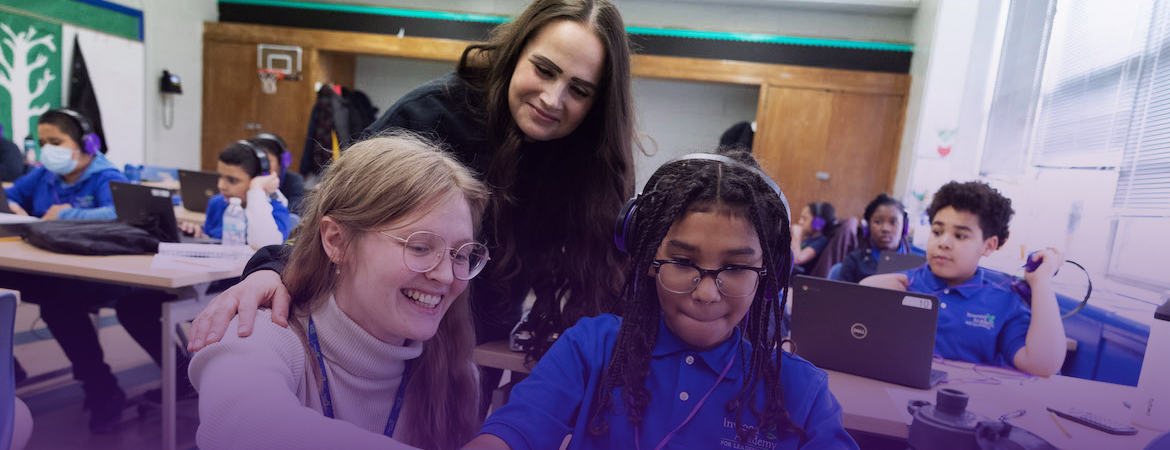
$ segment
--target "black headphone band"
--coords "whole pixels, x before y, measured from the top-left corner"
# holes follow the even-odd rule
[[[93,127],[87,119],[79,113],[69,108],[58,108],[54,110],[70,117],[76,122],[81,130],[84,139],[84,135],[93,134]]]
[[[271,133],[264,132],[266,133],[261,133],[255,136],[253,139],[261,139],[270,141],[276,143],[278,148],[280,149],[282,155],[289,152],[287,146],[282,139],[278,136]]]
[[[776,182],[773,180],[761,170],[741,162],[722,155],[707,153],[692,153],[679,156],[662,165],[659,170],[669,165],[679,162],[691,160],[703,160],[719,162],[752,172],[765,182],[780,199],[783,205],[785,214],[791,221],[791,210],[786,197]],[[650,180],[656,180],[657,177],[652,175],[646,186],[652,190]]]
[[[253,151],[259,165],[260,173],[257,175],[262,175],[270,172],[270,166],[267,152],[246,140],[240,140],[236,143],[246,146]]]

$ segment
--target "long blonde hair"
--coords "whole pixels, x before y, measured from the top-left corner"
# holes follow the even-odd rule
[[[293,234],[297,239],[282,277],[292,297],[292,318],[289,322],[305,342],[304,321],[327,301],[338,280],[320,239],[320,220],[328,215],[343,226],[343,254],[356,244],[362,233],[417,211],[426,211],[452,195],[460,195],[468,201],[477,234],[489,192],[468,170],[433,144],[416,135],[397,132],[359,142],[346,150],[342,157],[327,167],[317,189],[305,196],[302,219]],[[466,290],[450,307],[441,321],[435,336],[426,342],[407,385],[404,407],[411,412],[399,420],[401,442],[424,449],[452,449],[467,443],[480,428],[478,384],[472,358],[475,342],[468,295]],[[315,365],[315,358],[307,358]]]

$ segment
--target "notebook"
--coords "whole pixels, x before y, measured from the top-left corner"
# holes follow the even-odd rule
[[[920,389],[928,389],[945,377],[945,372],[932,370],[931,366],[939,311],[939,299],[930,295],[883,289],[799,275],[793,278],[792,319],[791,336],[796,345],[796,353],[819,367]]]
[[[178,173],[180,185],[180,193],[183,207],[189,211],[198,212],[206,212],[206,208],[209,200],[218,192],[218,181],[219,177],[218,173],[191,171],[179,169]]]

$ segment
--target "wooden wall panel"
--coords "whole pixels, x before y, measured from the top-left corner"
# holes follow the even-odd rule
[[[839,217],[861,216],[865,205],[880,192],[890,192],[893,184],[893,174],[899,149],[898,145],[901,134],[902,98],[893,96],[849,93],[834,93],[832,97],[832,114],[830,118],[828,139],[824,152],[823,170],[830,174],[830,179],[822,185],[822,198],[833,201]]]
[[[823,150],[828,139],[831,114],[831,94],[825,90],[802,89],[768,86],[764,94],[757,120],[760,124],[754,142],[754,153],[767,173],[780,185],[794,210],[791,214],[798,215],[802,205],[820,198],[820,186],[812,174],[822,166],[824,157]]]
[[[255,94],[261,87],[256,71],[256,45],[204,41],[203,74],[202,145],[201,166],[203,171],[215,171],[218,153],[234,140],[250,138],[253,132],[242,125],[251,122],[255,106]]]
[[[318,75],[314,82],[337,84],[351,89],[355,86],[356,62],[356,55],[344,53],[325,51],[318,51],[318,60],[320,69],[317,73]]]

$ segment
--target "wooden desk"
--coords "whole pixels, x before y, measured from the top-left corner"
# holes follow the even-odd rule
[[[908,426],[900,412],[906,409],[906,403],[895,404],[887,388],[925,395],[933,405],[937,390],[945,387],[963,391],[971,397],[970,410],[982,407],[987,411],[978,411],[996,420],[1000,415],[1021,409],[1027,410],[1024,415],[1008,422],[1040,436],[1060,449],[1111,450],[1140,450],[1161,433],[1139,427],[1139,434],[1132,436],[1114,436],[1063,419],[1059,421],[1072,436],[1067,436],[1057,427],[1046,407],[1066,408],[1071,407],[1087,410],[1128,423],[1130,411],[1123,404],[1136,394],[1136,388],[1069,377],[1057,376],[1026,381],[1005,380],[999,385],[953,382],[939,385],[928,391],[919,390],[828,370],[830,390],[842,405],[844,412],[844,424],[846,428],[902,439],[908,437]],[[934,369],[947,371],[949,380],[974,380],[987,378],[969,369],[935,363]],[[953,363],[966,367],[971,365],[963,363]]]
[[[175,216],[177,221],[194,223],[202,225],[206,219],[206,214],[204,213],[191,211],[186,209],[182,206],[175,206],[174,209]]]
[[[487,343],[477,346],[473,353],[473,357],[475,364],[487,367],[502,369],[525,374],[530,373],[530,368],[525,365],[526,352],[516,352],[510,351],[508,340],[501,340]]]
[[[23,242],[0,242],[0,269],[156,289],[167,291],[176,295],[178,300],[162,304],[163,350],[162,370],[163,374],[163,440],[165,449],[172,450],[176,447],[175,436],[176,416],[175,412],[176,380],[176,325],[180,322],[193,319],[211,299],[208,290],[211,283],[218,280],[239,276],[246,261],[241,260],[235,269],[209,273],[150,269],[152,255],[89,256],[58,254],[39,249]]]

